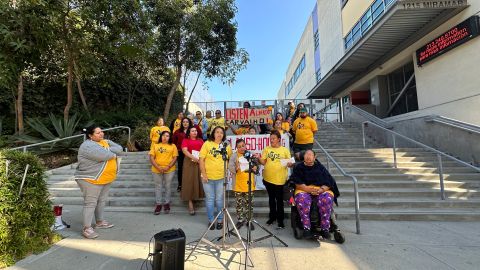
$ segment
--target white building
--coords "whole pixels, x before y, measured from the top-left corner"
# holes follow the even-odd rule
[[[480,78],[478,68],[480,61],[480,38],[476,38],[480,31],[478,15],[480,11],[480,0],[338,0],[317,0],[315,6],[287,70],[285,79],[282,83],[277,96],[289,99],[306,97],[313,98],[335,98],[345,103],[357,105],[388,121],[406,120],[428,115],[440,115],[480,126]],[[299,66],[304,66],[296,77]]]

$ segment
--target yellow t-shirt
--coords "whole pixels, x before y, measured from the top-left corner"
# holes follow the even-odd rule
[[[248,134],[249,130],[249,127],[240,127],[236,130],[235,134],[237,135],[241,135]]]
[[[247,184],[249,176],[248,171],[243,171],[237,170],[236,174],[235,175],[235,185],[233,190],[236,192],[248,192],[248,184]],[[251,190],[254,191],[255,189],[255,176],[253,173],[251,176]],[[239,154],[237,157],[237,163],[239,158],[243,156]]]
[[[170,164],[174,157],[178,157],[178,152],[177,148],[175,144],[171,144],[157,143],[159,144],[155,144],[149,152],[149,155],[153,156],[157,164],[162,167],[164,166],[168,166]],[[176,168],[174,164],[166,173],[174,172]],[[153,165],[150,170],[154,173],[160,173]]]
[[[172,134],[177,130],[180,129],[182,120],[177,118],[174,123]]]
[[[207,140],[203,145],[200,151],[199,158],[204,158],[206,172],[208,180],[219,180],[224,178],[224,162],[221,155],[214,151],[218,151],[220,145],[212,141]],[[232,153],[231,147],[227,145],[227,156],[230,157]]]
[[[159,143],[159,139],[162,132],[165,131],[170,131],[169,127],[163,126],[155,126],[151,129],[150,134],[150,139],[153,145],[154,144]]]
[[[291,159],[290,151],[286,148],[282,146],[275,148],[268,145],[263,151],[261,156],[262,160],[267,160],[264,166],[263,175],[264,180],[270,183],[278,185],[284,185],[287,179],[288,173],[287,167],[282,166],[280,160],[283,159]]]
[[[300,193],[305,193],[305,191],[299,189],[295,189],[294,195],[296,195]],[[329,190],[328,190],[324,192],[327,192],[333,196],[334,196],[334,195],[333,191]],[[317,189],[320,189],[320,186],[312,185],[308,185]]]
[[[294,123],[293,126],[293,130],[295,133],[295,143],[300,144],[309,144],[314,142],[314,137],[313,132],[318,130],[317,126],[316,121],[311,118],[307,116],[305,119],[301,118],[297,118]]]
[[[222,117],[218,118],[219,119],[215,118],[212,118],[211,122],[210,123],[210,131],[213,131],[214,128],[218,126],[223,127],[224,129],[226,128],[225,119]]]
[[[100,174],[100,175],[97,180],[91,179],[86,179],[84,180],[92,184],[100,185],[104,185],[110,183],[114,181],[117,175],[118,164],[117,163],[117,158],[107,160],[104,167]],[[98,142],[97,143],[103,147],[108,149],[109,148],[108,141],[106,140],[102,140]]]
[[[286,132],[288,132],[290,129],[290,123],[286,121],[284,121],[283,123],[282,121],[282,125],[281,128]]]

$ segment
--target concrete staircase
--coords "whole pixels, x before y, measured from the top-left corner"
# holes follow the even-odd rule
[[[317,140],[343,168],[346,172],[356,176],[359,182],[361,219],[380,220],[439,220],[443,221],[470,220],[480,220],[480,173],[451,161],[444,159],[443,164],[445,184],[446,200],[441,200],[437,160],[435,155],[421,148],[397,148],[397,169],[393,166],[393,149],[381,147],[373,141],[367,141],[368,149],[363,149],[361,130],[360,126],[348,123],[334,123],[339,128],[327,123],[322,123],[316,136]],[[353,182],[350,178],[342,176],[335,166],[330,163],[330,171],[335,177],[341,193],[339,200],[340,207],[336,209],[341,218],[351,218],[354,210]],[[320,153],[319,160],[326,166],[326,158]],[[322,153],[318,147],[317,152]]]
[[[439,179],[437,172],[436,156],[422,149],[412,148],[397,148],[397,158],[398,168],[393,167],[393,153],[391,148],[384,148],[369,140],[367,149],[363,149],[361,129],[354,124],[336,123],[342,129],[338,129],[330,124],[321,123],[316,138],[346,171],[356,176],[359,182],[361,219],[380,220],[440,220],[444,221],[469,220],[480,220],[480,174],[446,159],[443,164],[447,200],[440,200]],[[147,152],[128,153],[122,160],[119,176],[112,186],[107,211],[131,211],[152,212],[154,203],[154,189]],[[80,191],[73,178],[75,164],[50,171],[48,181],[49,189],[54,202],[69,205],[81,205],[83,201]],[[337,181],[341,194],[336,212],[340,219],[354,219],[353,185],[350,178],[342,176],[330,162],[330,171]],[[265,191],[255,191],[255,216],[268,216],[268,198]],[[187,213],[187,205],[179,199],[175,176],[172,195],[172,213]],[[206,212],[203,201],[197,203],[197,212],[201,217]],[[234,214],[234,197],[230,195],[230,211]],[[326,167],[326,159],[317,148],[320,160]],[[287,206],[284,211],[291,212]]]

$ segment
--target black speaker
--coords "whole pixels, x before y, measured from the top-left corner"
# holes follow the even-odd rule
[[[184,263],[185,251],[186,239],[183,230],[179,229],[173,229],[160,232],[154,235],[154,239],[155,241],[154,245],[153,266],[153,270],[177,270],[184,269]]]

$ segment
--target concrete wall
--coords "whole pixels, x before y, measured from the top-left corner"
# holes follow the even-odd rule
[[[345,53],[342,30],[342,25],[339,23],[342,19],[341,1],[323,0],[317,0],[319,23],[320,47],[320,55],[321,71],[322,77],[330,71]],[[352,0],[348,2],[360,2]]]
[[[391,130],[434,148],[458,158],[466,162],[480,166],[480,134],[470,132],[438,123],[426,121],[426,117],[419,117],[412,119],[402,120],[394,122],[388,122],[388,125]],[[376,141],[389,147],[393,145],[392,141],[392,136],[386,132],[375,127],[371,126],[364,129],[368,139]],[[344,111],[345,122],[350,122],[361,123],[370,120],[347,106]],[[418,146],[397,137],[396,142],[396,147],[418,147]]]

